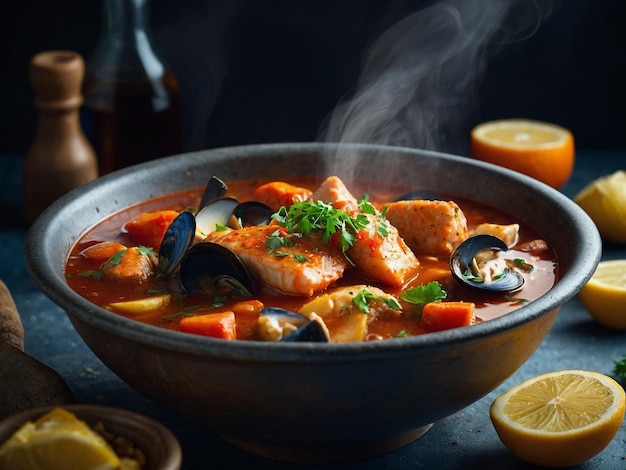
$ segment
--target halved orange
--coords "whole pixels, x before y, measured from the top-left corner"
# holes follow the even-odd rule
[[[477,159],[505,167],[527,175],[545,183],[554,188],[559,189],[566,183],[572,174],[575,158],[574,138],[570,131],[560,126],[540,121],[525,119],[503,119],[480,124],[472,129],[470,139],[472,156]]]

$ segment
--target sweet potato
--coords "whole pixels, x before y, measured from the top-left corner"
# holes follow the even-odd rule
[[[449,301],[451,302],[431,302],[424,305],[420,319],[421,326],[431,332],[444,330],[471,325],[474,319],[475,304],[471,302]]]

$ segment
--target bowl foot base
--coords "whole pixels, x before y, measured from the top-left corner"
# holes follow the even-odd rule
[[[419,428],[387,438],[371,441],[323,443],[313,443],[305,445],[288,446],[224,435],[221,437],[243,451],[255,455],[274,460],[287,462],[316,464],[354,461],[371,458],[391,452],[407,445],[420,438],[431,428],[432,423]]]

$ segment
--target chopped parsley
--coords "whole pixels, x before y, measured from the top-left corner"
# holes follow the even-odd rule
[[[390,296],[380,296],[374,295],[374,293],[366,287],[364,287],[355,296],[352,301],[362,313],[369,313],[370,309],[369,303],[371,302],[380,301],[384,303],[394,310],[400,310],[400,306],[394,298]]]
[[[268,238],[265,243],[266,244],[268,253],[272,253],[278,257],[286,257],[291,255],[287,252],[280,249],[286,247],[291,247],[295,245],[294,241],[291,238],[280,235],[280,230],[275,230]],[[293,258],[300,262],[307,262],[307,257],[301,254],[292,254]]]
[[[427,304],[425,303],[440,301],[447,297],[447,293],[443,289],[440,283],[436,281],[432,281],[428,283],[429,284],[416,286],[409,289],[399,296],[400,298],[405,301],[412,304]]]
[[[89,270],[81,272],[78,275],[81,277],[86,278],[90,278],[94,279],[99,280],[102,278],[102,274],[100,271],[96,270]]]
[[[515,305],[523,305],[529,303],[529,300],[527,299],[517,297],[508,295],[505,295],[505,300]]]
[[[322,201],[313,202],[309,201],[301,201],[293,204],[288,209],[284,206],[280,208],[278,212],[272,215],[273,219],[277,221],[279,225],[285,228],[291,233],[298,233],[307,236],[314,232],[322,232],[322,243],[328,243],[333,236],[337,234],[343,253],[353,245],[356,239],[356,233],[369,226],[369,220],[365,214],[359,214],[354,217],[348,213]]]

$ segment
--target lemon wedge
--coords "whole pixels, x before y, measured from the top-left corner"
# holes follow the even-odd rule
[[[605,240],[620,243],[626,243],[626,171],[622,170],[602,177],[591,182],[574,197],[574,201],[589,215],[596,225],[601,235]]]
[[[566,370],[544,374],[528,380],[512,388],[495,399],[490,408],[490,417],[498,435],[507,448],[523,460],[532,464],[547,467],[566,467],[585,462],[599,453],[609,444],[618,431],[624,419],[626,395],[621,385],[608,376],[595,372],[576,370]]]
[[[606,327],[617,330],[626,330],[626,258],[616,260],[608,260],[600,262],[591,278],[582,288],[579,293],[580,301],[594,319]]]
[[[116,470],[121,468],[121,462],[113,450],[103,438],[89,427],[85,422],[80,420],[72,413],[61,408],[55,408],[34,422],[29,421],[23,425],[0,448],[0,468],[4,468],[16,470],[70,470],[83,469],[106,470]]]
[[[171,297],[170,293],[157,296],[154,296],[128,301],[113,302],[107,305],[107,309],[120,313],[131,315],[140,315],[158,310],[169,304]]]

